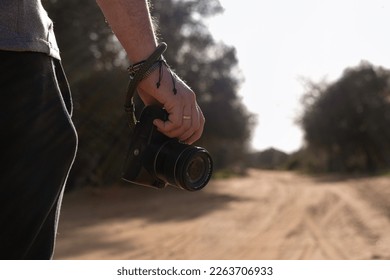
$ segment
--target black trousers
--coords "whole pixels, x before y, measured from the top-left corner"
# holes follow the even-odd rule
[[[77,135],[71,119],[72,105],[69,87],[60,62],[44,54],[30,52],[14,52],[0,51],[0,208],[0,259],[51,259],[53,254],[60,207],[65,183],[75,156],[77,145]]]

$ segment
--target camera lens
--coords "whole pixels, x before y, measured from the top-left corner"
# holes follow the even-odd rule
[[[204,148],[192,146],[180,143],[176,141],[169,141],[162,146],[156,155],[154,163],[154,169],[157,177],[168,182],[170,184],[191,191],[201,190],[207,184],[210,179],[212,171],[212,161],[210,155]]]
[[[205,161],[200,157],[195,157],[190,161],[188,165],[186,174],[190,183],[193,183],[198,181],[201,180],[205,173]]]
[[[183,188],[191,190],[197,190],[202,188],[206,185],[210,178],[212,169],[212,165],[210,157],[206,150],[200,148],[196,148],[192,147],[192,150],[189,149],[182,153],[181,157],[178,162],[177,171],[178,169],[177,175],[181,186],[185,186]]]

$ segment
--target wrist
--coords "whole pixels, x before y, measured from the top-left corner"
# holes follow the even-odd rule
[[[163,103],[164,103],[167,97],[166,94],[174,95],[174,90],[176,93],[176,84],[175,77],[171,77],[174,75],[167,64],[164,63],[153,69],[145,78],[141,80],[138,86],[143,92],[147,93],[156,99]]]
[[[137,89],[141,89],[145,92],[149,92],[153,96],[155,96],[161,87],[163,92],[167,92],[167,80],[171,80],[171,90],[175,96],[177,94],[176,83],[177,76],[171,69],[165,60],[162,55],[165,51],[167,47],[166,43],[161,43],[147,59],[138,62],[128,67],[128,72],[131,80],[131,84],[136,85]],[[164,78],[168,75],[169,79]]]
[[[176,83],[180,81],[172,71],[169,66],[162,57],[162,55],[165,51],[167,47],[166,43],[161,43],[147,59],[130,66],[128,69],[130,76],[130,81],[126,98],[125,108],[127,111],[132,110],[132,98],[136,90],[142,95],[142,100],[156,100],[164,105],[169,100],[170,100],[177,94]]]

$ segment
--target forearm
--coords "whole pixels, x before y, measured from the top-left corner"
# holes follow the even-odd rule
[[[146,59],[156,48],[157,44],[151,18],[149,13],[149,9],[146,0],[96,0],[112,30],[122,45],[126,52],[130,61],[134,63]]]
[[[153,104],[159,104],[165,108],[169,115],[168,120],[164,121],[158,120],[154,123],[160,131],[169,137],[178,139],[189,144],[199,139],[202,134],[205,120],[203,115],[199,107],[196,102],[196,98],[194,93],[183,81],[172,76],[172,79],[166,78],[162,78],[171,76],[170,70],[165,66],[158,71],[153,71],[151,75],[141,81],[138,86],[137,90],[139,95],[146,105]],[[147,59],[156,49],[157,45],[156,39],[148,7],[147,0],[96,0],[111,28],[127,53],[129,60],[134,63]],[[157,86],[156,81],[162,82]]]

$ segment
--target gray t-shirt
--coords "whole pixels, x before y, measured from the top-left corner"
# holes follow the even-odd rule
[[[60,59],[59,49],[58,48],[53,29],[53,23],[48,16],[41,3],[41,0],[0,0],[0,50],[19,51],[24,51],[43,52],[55,58]]]

